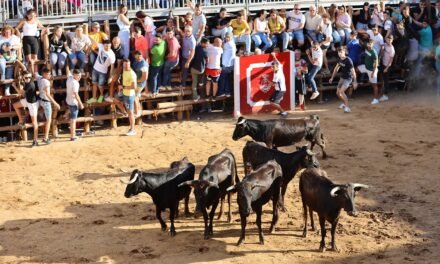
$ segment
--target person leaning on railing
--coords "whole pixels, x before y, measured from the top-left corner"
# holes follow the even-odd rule
[[[5,26],[2,30],[0,38],[0,75],[1,81],[12,80],[14,76],[14,65],[8,65],[8,63],[14,63],[17,59],[19,55],[18,53],[21,49],[22,46],[20,38],[13,34],[13,28],[9,26]],[[10,95],[10,88],[12,84],[8,83],[4,85],[4,95]]]

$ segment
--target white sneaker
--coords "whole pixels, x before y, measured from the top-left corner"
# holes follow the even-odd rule
[[[58,69],[58,76],[62,76],[63,74],[62,75],[62,70],[60,69]]]
[[[389,100],[388,96],[384,94],[379,100],[379,101],[383,102],[384,101],[388,101]]]
[[[345,106],[344,107],[344,113],[350,113],[351,111],[351,109],[349,107]]]
[[[338,108],[340,109],[344,109],[345,105],[344,103],[341,103]]]
[[[312,100],[316,99],[319,95],[320,94],[317,90],[316,92],[313,92],[310,98],[310,100]]]
[[[57,76],[56,71],[55,69],[52,69],[52,76]]]
[[[378,100],[375,98],[374,98],[371,103],[371,105],[374,105],[379,104],[379,100]]]
[[[107,97],[104,99],[106,102],[113,103],[113,99],[114,101],[113,97],[107,96],[109,97]]]
[[[132,136],[136,135],[136,131],[134,130],[130,130],[125,134],[128,136]]]

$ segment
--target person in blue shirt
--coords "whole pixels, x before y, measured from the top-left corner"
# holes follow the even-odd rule
[[[359,65],[360,64],[360,60],[361,46],[359,42],[359,39],[357,39],[357,33],[356,31],[352,31],[350,34],[350,39],[347,44],[348,56],[352,61],[355,67]]]

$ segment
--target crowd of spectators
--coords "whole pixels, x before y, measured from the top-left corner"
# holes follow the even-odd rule
[[[304,96],[309,86],[312,91],[311,100],[318,97],[319,93],[315,78],[318,73],[330,75],[332,69],[329,65],[327,55],[328,51],[344,51],[356,70],[352,75],[365,73],[374,90],[372,105],[388,100],[389,78],[389,69],[395,65],[402,69],[402,77],[411,76],[419,77],[424,66],[437,69],[437,88],[440,93],[440,0],[433,5],[428,0],[421,0],[417,6],[412,7],[402,2],[396,7],[386,6],[382,3],[371,5],[366,2],[360,10],[353,11],[353,7],[333,4],[327,8],[311,6],[304,12],[299,4],[292,5],[292,10],[261,10],[253,16],[244,10],[230,15],[224,7],[215,16],[208,18],[203,11],[203,5],[186,0],[186,4],[193,10],[182,17],[171,15],[163,25],[142,11],[138,11],[134,19],[128,18],[128,8],[124,4],[120,5],[116,18],[117,34],[112,36],[108,22],[102,27],[97,21],[90,26],[78,25],[71,33],[58,26],[48,29],[38,20],[36,9],[29,9],[15,29],[7,25],[2,28],[0,39],[0,77],[2,83],[1,94],[8,95],[13,93],[10,80],[19,73],[24,77],[24,89],[17,85],[17,91],[24,93],[24,99],[14,104],[17,114],[24,106],[35,117],[36,101],[45,109],[46,119],[50,119],[51,104],[58,108],[65,103],[68,109],[64,118],[75,119],[83,104],[78,96],[79,80],[90,77],[92,85],[92,97],[84,103],[91,104],[100,103],[104,101],[116,103],[121,114],[130,119],[130,129],[127,135],[135,135],[134,120],[141,115],[140,97],[157,97],[162,87],[185,86],[189,75],[192,79],[193,100],[198,100],[202,96],[214,101],[219,96],[230,97],[233,91],[233,67],[236,56],[244,56],[290,50],[295,51],[297,73],[296,81],[300,95],[299,109],[304,109]],[[53,98],[48,95],[51,88],[45,80],[69,73],[67,98]],[[177,85],[171,82],[171,71],[179,69],[180,81]],[[48,67],[40,67],[38,62],[46,51]],[[345,103],[344,111],[349,112],[348,103],[338,90],[338,95]],[[37,83],[36,87],[25,80],[30,75]],[[208,104],[200,111],[212,111]],[[345,61],[347,57],[340,55],[340,61]],[[20,63],[21,67],[13,67],[16,61]],[[50,143],[47,132],[44,141]],[[77,140],[73,132],[71,140]]]

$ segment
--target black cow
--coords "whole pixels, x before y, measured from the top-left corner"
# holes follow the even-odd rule
[[[188,185],[193,187],[196,200],[196,213],[202,211],[205,225],[204,236],[205,239],[209,239],[213,234],[213,220],[219,200],[221,199],[220,210],[218,218],[219,220],[223,213],[223,206],[226,193],[228,196],[228,206],[229,210],[228,217],[228,222],[232,222],[230,194],[225,190],[230,186],[235,184],[235,181],[239,183],[235,158],[233,154],[229,149],[225,149],[221,153],[209,157],[207,165],[202,169],[198,180],[188,181],[181,184],[179,186]],[[211,207],[211,211],[209,214],[209,227],[208,224],[208,213],[206,209]]]
[[[322,150],[324,160],[327,156],[325,149],[325,142],[324,135],[321,133],[319,117],[318,115],[311,115],[310,118],[290,119],[259,120],[249,119],[242,117],[238,119],[232,138],[233,140],[237,140],[247,135],[248,135],[254,140],[260,142],[264,142],[268,148],[274,148],[292,145],[304,139],[310,142],[312,151],[315,144],[320,146]]]
[[[177,187],[183,182],[194,179],[195,167],[186,157],[181,160],[172,163],[168,171],[161,173],[156,173],[142,172],[137,169],[133,171],[129,181],[123,183],[128,183],[125,192],[125,197],[129,198],[142,192],[145,192],[151,196],[156,207],[156,216],[160,223],[163,231],[167,231],[167,226],[161,217],[161,212],[168,208],[170,209],[170,220],[171,222],[170,235],[174,237],[176,233],[174,225],[174,221],[178,208],[179,201],[185,198],[185,214],[189,215],[188,203],[191,190],[190,186]]]
[[[288,183],[292,180],[298,171],[303,168],[312,167],[319,167],[319,163],[314,153],[309,150],[307,146],[303,146],[296,151],[291,153],[286,153],[276,150],[268,148],[256,142],[248,141],[242,151],[243,157],[243,162],[246,166],[250,166],[254,169],[270,160],[274,160],[281,166],[283,175],[280,206],[282,211],[285,211],[284,198],[287,188]]]
[[[300,174],[299,187],[301,194],[304,212],[304,224],[303,237],[307,237],[307,207],[309,208],[312,230],[314,230],[313,211],[318,213],[322,239],[321,239],[319,251],[324,252],[325,250],[325,238],[326,234],[325,223],[326,220],[331,223],[331,234],[332,238],[331,245],[331,249],[337,251],[335,240],[335,233],[341,210],[344,209],[350,216],[354,216],[357,214],[354,202],[356,192],[364,188],[368,188],[367,185],[355,183],[341,184],[336,184],[327,178],[327,174],[323,169],[310,168],[298,173]]]
[[[272,160],[261,166],[244,177],[242,181],[226,189],[231,192],[237,192],[237,201],[239,209],[241,224],[241,235],[237,243],[237,246],[241,244],[245,239],[246,218],[248,217],[252,210],[256,212],[256,223],[258,228],[260,244],[264,244],[264,238],[261,225],[262,206],[272,200],[273,206],[273,216],[270,228],[270,233],[275,232],[275,226],[278,220],[278,204],[280,193],[280,186],[282,178],[282,170],[278,163]]]

